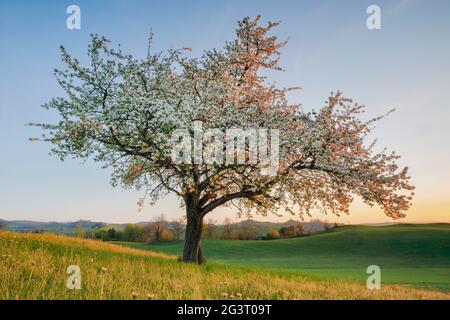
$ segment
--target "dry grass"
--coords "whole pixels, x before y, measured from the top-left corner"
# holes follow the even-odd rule
[[[233,267],[209,263],[203,266],[190,265],[179,262],[172,256],[123,247],[97,241],[52,235],[19,234],[8,232],[0,232],[0,299],[450,299],[450,294],[419,290],[404,286],[390,285],[382,286],[381,290],[370,291],[360,283],[336,280],[328,280],[299,275],[283,275],[272,272]],[[67,290],[66,285],[67,277],[66,270],[69,265],[77,265],[81,268],[82,278],[82,290]]]

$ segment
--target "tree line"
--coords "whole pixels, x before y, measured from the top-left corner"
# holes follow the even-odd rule
[[[234,223],[230,218],[225,218],[222,224],[218,224],[215,220],[209,219],[203,224],[202,231],[202,239],[230,240],[273,240],[283,238],[290,238],[306,236],[310,234],[325,231],[337,226],[337,224],[332,224],[318,220],[314,220],[307,223],[297,222],[278,228],[271,228],[267,231],[253,223]],[[183,240],[186,227],[186,221],[184,217],[174,221],[167,221],[163,215],[160,215],[147,224],[127,224],[124,228],[108,227],[96,230],[84,230],[80,227],[76,227],[75,236],[80,237],[108,241],[143,242],[155,242],[179,240]]]
[[[180,240],[183,232],[184,232],[184,225],[183,218],[170,222],[165,219],[164,215],[161,215],[153,219],[153,221],[145,224],[128,224],[122,229],[114,227],[107,227],[96,230],[84,230],[80,227],[76,227],[75,235],[78,237],[94,239],[106,241],[146,242],[156,242],[163,241]]]

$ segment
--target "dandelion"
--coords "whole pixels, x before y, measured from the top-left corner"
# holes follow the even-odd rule
[[[147,299],[150,300],[155,300],[157,296],[156,294],[150,293],[148,294],[147,295]]]
[[[105,277],[103,276],[107,271],[108,270],[104,267],[102,267],[101,270],[101,274],[98,275],[101,280],[100,297],[101,301],[103,299],[104,289]]]

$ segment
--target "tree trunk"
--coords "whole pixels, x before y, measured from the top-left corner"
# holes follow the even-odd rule
[[[199,214],[198,201],[195,201],[195,199],[189,199],[186,203],[187,222],[185,234],[185,240],[183,254],[183,261],[193,263],[202,264],[204,260],[201,248],[201,242],[203,222],[203,217]]]

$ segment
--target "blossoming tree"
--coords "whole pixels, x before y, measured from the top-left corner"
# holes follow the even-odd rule
[[[204,216],[219,207],[234,205],[241,214],[277,214],[283,210],[301,216],[308,215],[315,209],[336,214],[349,213],[349,206],[356,195],[369,205],[378,204],[390,218],[403,218],[411,203],[413,193],[406,168],[402,169],[396,165],[399,155],[374,152],[374,143],[367,143],[367,137],[378,118],[363,122],[359,116],[364,107],[346,98],[339,92],[330,94],[327,104],[317,111],[305,112],[300,106],[288,103],[286,93],[297,88],[279,88],[267,81],[261,71],[265,69],[280,70],[279,63],[280,49],[286,44],[268,33],[278,24],[272,22],[262,27],[259,17],[253,20],[246,17],[237,24],[235,41],[225,43],[224,49],[207,51],[199,58],[189,58],[188,48],[157,53],[150,52],[146,58],[139,59],[110,47],[108,39],[94,35],[88,49],[89,62],[84,66],[61,46],[63,62],[68,66],[63,70],[54,70],[59,83],[67,95],[52,99],[43,107],[56,110],[62,118],[57,124],[33,124],[44,129],[43,140],[53,143],[52,153],[60,157],[92,158],[112,170],[112,184],[138,188],[151,203],[170,193],[177,195],[185,208],[187,220],[183,261],[201,263],[203,259],[200,243]],[[231,128],[266,128],[279,130],[279,166],[275,175],[261,175],[261,163],[250,162],[248,156],[245,163],[174,163],[170,153],[178,142],[172,139],[173,131],[180,129],[192,131],[194,121],[201,121],[204,128],[225,131]],[[208,148],[207,139],[202,146]]]

